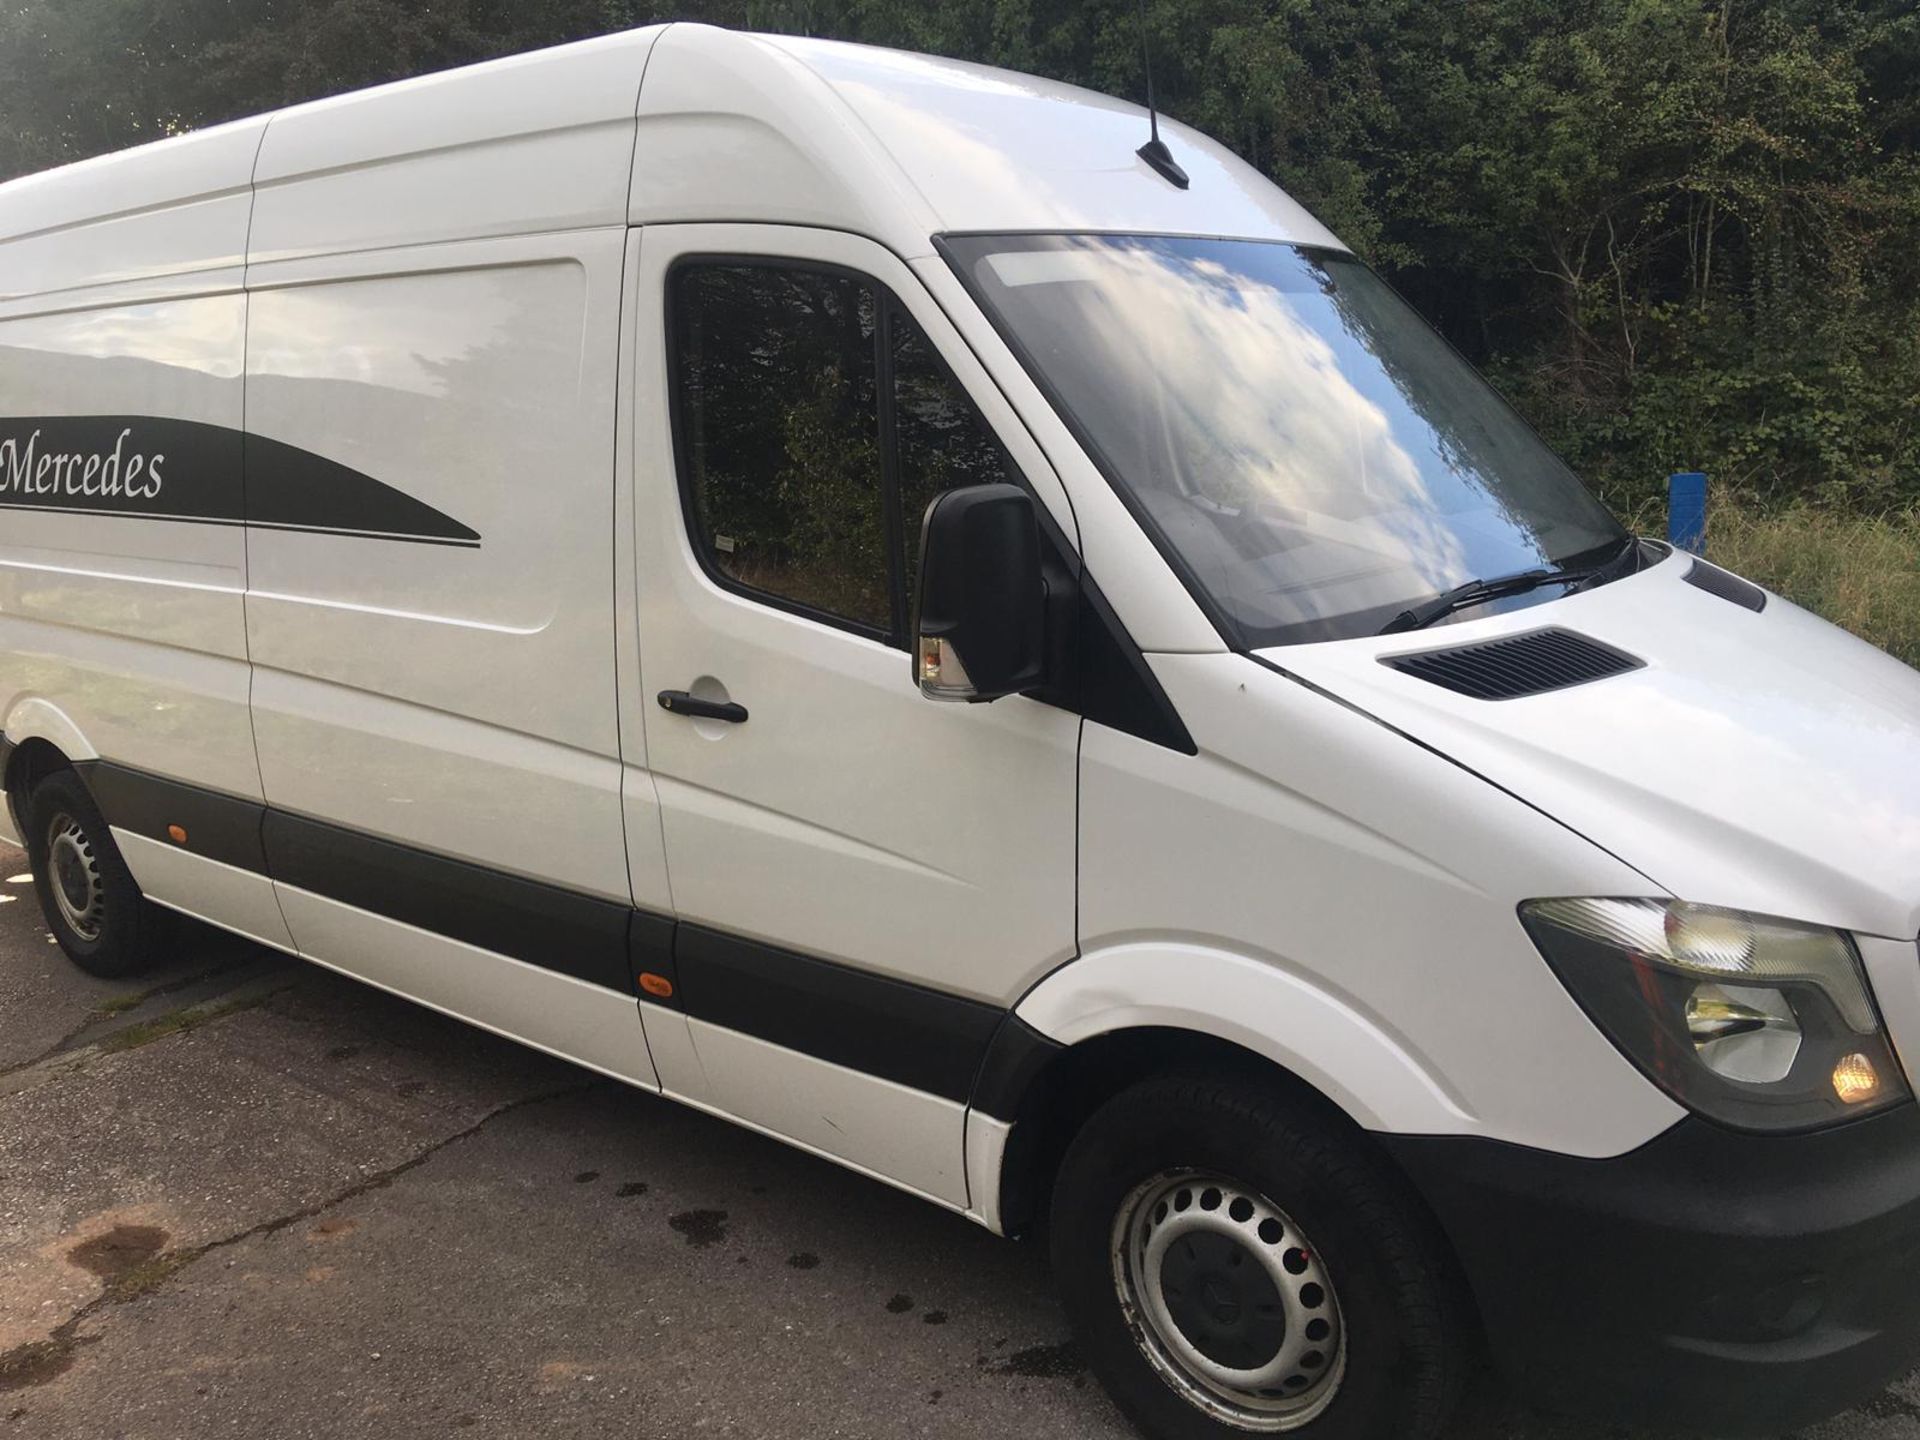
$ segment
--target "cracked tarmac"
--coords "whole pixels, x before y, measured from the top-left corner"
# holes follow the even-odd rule
[[[0,1438],[61,1437],[546,1436],[1116,1436],[1129,1434],[1073,1352],[1038,1250],[997,1240],[955,1216],[765,1139],[594,1076],[328,973],[198,928],[185,931],[181,960],[164,973],[117,985],[79,975],[48,941],[17,850],[0,850]],[[1622,1433],[1521,1412],[1483,1376],[1448,1440],[1617,1440]],[[1920,1378],[1909,1377],[1860,1410],[1802,1434],[1806,1440],[1920,1440]]]

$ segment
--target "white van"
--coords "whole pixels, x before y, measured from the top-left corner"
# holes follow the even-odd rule
[[[1425,1437],[1440,1425],[1476,1337],[1546,1401],[1718,1430],[1790,1427],[1870,1394],[1920,1354],[1920,675],[1729,573],[1628,534],[1463,362],[1311,216],[1212,140],[1170,124],[1159,152],[1137,107],[1020,75],[885,51],[673,24],[283,111],[0,187],[0,703],[9,816],[66,953],[96,974],[132,973],[166,943],[157,907],[184,912],[833,1159],[1009,1234],[1044,1230],[1084,1355],[1145,1434]]]

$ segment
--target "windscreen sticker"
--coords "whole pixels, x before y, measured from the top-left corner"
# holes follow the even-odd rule
[[[228,427],[167,417],[0,417],[0,507],[219,524],[478,548],[479,534],[440,511],[353,468],[292,445]]]

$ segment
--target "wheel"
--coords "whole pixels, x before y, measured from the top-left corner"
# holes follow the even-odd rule
[[[68,957],[81,969],[106,979],[136,975],[160,958],[166,927],[165,915],[147,904],[90,795],[74,771],[58,771],[44,778],[30,793],[25,809],[28,847],[35,886],[49,928]]]
[[[1056,1180],[1050,1220],[1052,1261],[1070,1321],[1087,1360],[1129,1419],[1153,1440],[1189,1440],[1285,1432],[1313,1440],[1418,1440],[1438,1432],[1458,1393],[1468,1357],[1464,1316],[1442,1240],[1399,1176],[1336,1118],[1260,1085],[1222,1078],[1172,1077],[1141,1082],[1096,1110],[1069,1147]]]

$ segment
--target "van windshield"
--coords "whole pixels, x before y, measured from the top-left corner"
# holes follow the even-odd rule
[[[990,317],[1233,644],[1245,649],[1374,633],[1401,611],[1472,580],[1595,563],[1618,551],[1626,531],[1497,393],[1376,275],[1349,255],[1270,242],[1149,236],[1031,235],[944,237],[943,249]]]

